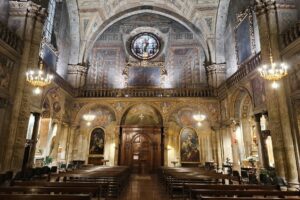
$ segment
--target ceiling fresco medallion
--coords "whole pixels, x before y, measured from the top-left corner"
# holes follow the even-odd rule
[[[151,33],[140,33],[134,37],[131,43],[131,53],[137,58],[143,60],[149,60],[157,56],[160,50],[160,44],[159,40],[156,35],[155,35]]]

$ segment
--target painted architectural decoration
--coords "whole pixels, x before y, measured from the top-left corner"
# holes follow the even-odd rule
[[[180,135],[180,151],[181,161],[182,163],[187,162],[200,162],[199,145],[198,137],[196,132],[194,129],[190,128],[183,128]]]
[[[93,107],[92,108],[93,112],[96,116],[95,120],[91,123],[96,126],[100,126],[104,127],[108,126],[111,122],[116,121],[116,118],[114,113],[109,107],[102,105],[97,105]]]
[[[104,146],[105,134],[102,128],[97,128],[92,131],[90,141],[89,154],[96,154],[103,155],[104,153]]]
[[[176,122],[180,127],[187,127],[187,126],[191,127],[195,127],[197,126],[197,122],[193,117],[194,114],[197,114],[197,110],[196,108],[188,107],[184,107],[186,108],[182,108],[177,111],[171,116],[171,120]]]
[[[127,112],[123,119],[123,124],[128,125],[134,125],[153,126],[159,126],[162,124],[162,120],[160,114],[151,106],[143,104],[139,104],[134,106]]]

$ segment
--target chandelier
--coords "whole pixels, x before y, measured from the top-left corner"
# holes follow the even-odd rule
[[[268,14],[266,15],[267,25],[268,38],[269,52],[270,64],[266,64],[258,68],[258,72],[260,73],[260,76],[266,80],[272,81],[272,88],[277,89],[279,86],[280,85],[276,82],[286,76],[288,73],[288,66],[284,63],[274,63],[273,59],[272,50],[272,46],[270,36],[269,18]]]
[[[279,87],[278,83],[276,81],[280,80],[281,79],[288,74],[287,69],[288,71],[288,66],[284,63],[273,63],[273,61],[272,57],[270,57],[271,63],[268,65],[263,65],[263,66],[258,68],[258,70],[260,74],[261,77],[267,80],[272,81],[273,81],[272,86],[275,89]]]
[[[202,123],[200,123],[206,119],[206,115],[204,115],[200,113],[197,114],[194,114],[193,116],[194,120],[198,121],[197,122],[197,126],[200,126],[198,127],[202,126]]]
[[[199,114],[194,114],[193,117],[196,121],[200,122],[205,120],[206,118],[206,116],[202,114],[198,113]]]
[[[26,73],[26,78],[27,82],[29,82],[34,88],[35,86],[34,93],[36,94],[40,94],[41,92],[41,88],[42,88],[50,84],[52,84],[51,83],[53,79],[53,75],[46,73],[43,70],[43,62],[41,58],[39,65],[39,69],[35,70],[32,70],[32,69],[27,72]]]
[[[89,112],[88,114],[84,114],[83,117],[84,120],[87,121],[87,125],[90,126],[92,121],[95,120],[96,116],[97,115],[92,114]]]

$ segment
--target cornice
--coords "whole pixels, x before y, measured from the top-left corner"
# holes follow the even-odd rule
[[[37,17],[37,20],[43,22],[47,14],[46,11],[47,10],[43,8],[39,5],[31,1],[24,2],[14,1],[9,1],[9,6],[10,10],[9,15],[12,16],[24,16],[33,17]]]

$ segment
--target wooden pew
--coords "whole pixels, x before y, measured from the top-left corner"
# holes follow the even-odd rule
[[[64,195],[55,195],[37,194],[0,194],[0,199],[3,200],[91,200],[91,197],[88,195],[70,195],[72,194]]]
[[[265,197],[267,198],[260,197],[262,198],[256,197],[237,197],[239,198],[231,197],[202,197],[202,196],[198,199],[205,200],[238,200],[236,199],[243,200],[273,200],[278,199],[276,200],[281,199],[277,197],[271,198],[273,197]],[[292,198],[282,198],[285,200],[291,200],[300,199],[300,198],[296,198],[294,197]]]
[[[184,193],[185,195],[190,197],[191,200],[192,196],[192,190],[199,189],[219,190],[239,190],[243,191],[244,190],[248,191],[255,190],[279,190],[279,187],[274,185],[216,185],[198,184],[184,184]]]
[[[160,172],[159,173],[160,177],[165,184],[166,185],[166,189],[170,196],[173,198],[179,197],[180,198],[184,197],[184,184],[215,184],[213,185],[220,184],[224,184],[228,179],[228,183],[232,182],[230,176],[228,175],[219,174],[199,168],[172,168],[162,167]]]
[[[99,188],[97,187],[28,187],[20,186],[16,186],[14,187],[0,187],[0,194],[14,194],[18,193],[23,194],[68,194],[86,194],[97,198],[100,199],[99,192]]]
[[[217,190],[211,189],[213,190],[201,189],[194,189],[192,190],[191,191],[192,195],[191,195],[190,199],[200,199],[206,196],[209,197],[224,197],[228,196],[230,197],[237,196],[238,198],[243,197],[265,197],[269,196],[267,199],[270,197],[276,197],[283,198],[288,196],[291,197],[299,197],[300,194],[299,191],[287,191],[259,190]]]

